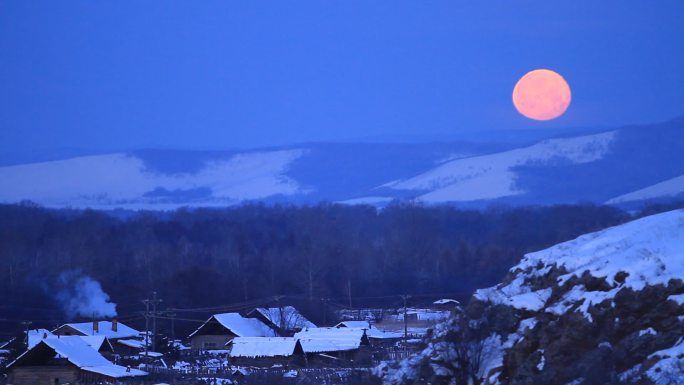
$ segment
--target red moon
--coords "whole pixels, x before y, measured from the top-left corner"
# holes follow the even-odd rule
[[[538,69],[527,73],[516,83],[512,95],[513,103],[517,110],[523,115],[528,118],[536,120],[550,120],[561,116],[567,109],[571,101],[571,93],[569,85],[561,75],[551,70],[545,69]]]

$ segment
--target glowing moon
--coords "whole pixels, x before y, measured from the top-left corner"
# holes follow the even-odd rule
[[[512,96],[513,102],[517,110],[523,115],[531,119],[538,120],[550,120],[561,116],[567,109],[571,101],[571,93],[569,85],[561,75],[553,71],[546,69],[538,69],[527,73],[517,82],[514,88]]]

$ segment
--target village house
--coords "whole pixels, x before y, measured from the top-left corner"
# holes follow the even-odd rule
[[[294,306],[284,306],[283,307],[263,308],[256,308],[246,315],[249,317],[256,318],[278,332],[279,335],[284,336],[291,336],[304,328],[311,328],[316,326],[299,312]]]
[[[111,359],[114,353],[113,347],[109,340],[104,336],[78,336],[92,348],[104,356],[108,359]],[[46,329],[29,329],[27,337],[27,348],[30,349],[42,341],[49,338],[57,338],[59,337]]]
[[[341,365],[350,362],[361,365],[366,364],[370,362],[372,353],[370,347],[370,341],[367,336],[366,329],[325,327],[326,328],[307,328],[295,334],[293,337],[299,340],[305,353],[307,366],[318,366]]]
[[[189,335],[191,342],[191,347],[194,351],[211,350],[220,350],[224,349],[227,342],[236,337],[273,337],[278,335],[274,329],[272,329],[261,321],[255,318],[247,318],[238,313],[222,313],[213,315],[196,330]]]
[[[128,338],[123,339],[116,340],[116,351],[118,355],[125,356],[136,356],[145,349],[145,341],[140,339]]]
[[[60,336],[43,339],[7,366],[8,383],[15,385],[56,385],[79,382],[120,382],[135,377],[146,376],[146,372],[113,364],[99,353],[82,338],[78,336]]]
[[[305,354],[301,344],[298,340],[292,337],[235,337],[226,344],[229,350],[228,356],[230,360],[231,365],[242,366],[269,367],[276,365],[280,365],[284,367],[294,366],[299,367],[304,366],[305,362]]]

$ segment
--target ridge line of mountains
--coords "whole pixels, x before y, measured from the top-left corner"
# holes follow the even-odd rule
[[[415,201],[427,204],[455,204],[467,207],[480,207],[493,204],[521,205],[589,202],[626,206],[684,198],[684,117],[663,123],[635,126],[548,138],[526,143],[508,138],[497,142],[466,142],[405,144],[393,143],[317,143],[242,151],[141,150],[70,158],[0,167],[0,203],[31,201],[49,207],[168,210],[183,207],[219,207],[249,202],[309,204],[323,201],[384,206],[393,201]]]

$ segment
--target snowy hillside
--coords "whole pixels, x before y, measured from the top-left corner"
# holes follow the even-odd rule
[[[164,173],[148,169],[142,159],[128,154],[117,154],[83,157],[64,160],[0,168],[0,180],[4,181],[0,192],[0,201],[7,202],[30,200],[49,206],[98,207],[121,207],[128,208],[151,207],[173,207],[181,203],[185,205],[228,205],[245,200],[260,199],[279,194],[286,195],[301,193],[303,189],[284,173],[292,162],[304,154],[303,150],[290,150],[239,154],[225,160],[206,163],[201,169],[191,173]]]
[[[544,250],[527,254],[510,272],[503,283],[491,288],[478,290],[462,315],[441,326],[425,351],[399,364],[381,366],[377,371],[386,384],[409,384],[419,375],[436,383],[460,383],[474,376],[486,384],[554,383],[582,385],[611,383],[676,384],[672,379],[684,378],[683,338],[684,330],[684,209],[642,218],[594,233],[587,234]]]
[[[526,144],[519,141],[478,143],[462,142],[436,143],[311,143],[294,146],[244,151],[138,150],[133,152],[93,155],[33,163],[0,166],[0,203],[14,203],[26,200],[53,207],[73,207],[145,209],[170,209],[185,206],[225,206],[247,201],[311,204],[326,202],[383,207],[396,200],[416,200],[428,204],[454,203],[462,206],[483,207],[496,203],[519,205],[587,202],[617,204],[632,202],[637,207],[646,199],[681,193],[684,164],[684,118],[656,125],[626,127],[609,131],[547,139]]]
[[[565,162],[574,164],[591,162],[603,158],[607,152],[616,132],[606,132],[598,134],[571,138],[546,140],[531,146],[494,154],[453,160],[443,164],[431,170],[406,180],[392,182],[381,186],[399,190],[428,191],[417,198],[421,200],[430,203],[492,199],[525,193],[516,183],[515,167],[533,164],[540,165],[552,165],[556,162]]]
[[[684,209],[635,220],[626,224],[582,236],[574,240],[562,243],[545,250],[528,254],[510,272],[517,277],[507,285],[476,291],[475,298],[492,303],[504,304],[520,309],[538,311],[544,308],[547,312],[563,314],[579,301],[585,300],[575,311],[579,311],[591,321],[591,315],[586,311],[590,305],[613,299],[617,292],[625,288],[641,290],[648,285],[666,284],[672,279],[684,279]],[[586,274],[605,280],[610,286],[610,290],[590,290],[582,285],[574,286],[562,296],[549,301],[552,292],[551,287],[535,291],[530,282],[535,282],[549,273],[552,269],[563,270],[563,274],[558,277],[556,284],[562,287],[572,279],[576,280]]]
[[[616,204],[635,201],[647,200],[665,198],[669,198],[684,194],[684,175],[682,175],[629,193],[611,199],[606,202],[608,204]]]

